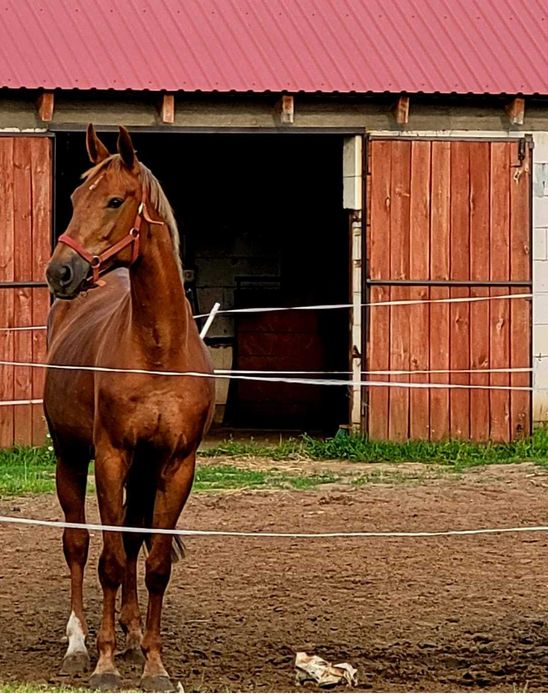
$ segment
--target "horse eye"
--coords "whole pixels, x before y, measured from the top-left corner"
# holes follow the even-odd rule
[[[120,198],[115,197],[111,199],[110,199],[107,205],[108,208],[112,208],[114,209],[118,208],[123,204],[124,200]]]

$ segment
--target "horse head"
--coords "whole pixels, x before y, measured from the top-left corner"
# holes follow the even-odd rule
[[[128,267],[137,259],[139,252],[139,231],[142,219],[147,219],[143,188],[140,179],[140,168],[130,136],[125,127],[120,127],[116,153],[112,156],[98,137],[92,124],[87,129],[87,151],[93,166],[84,175],[84,181],[72,194],[73,213],[66,231],[59,239],[46,270],[46,276],[50,289],[55,296],[62,299],[73,299],[82,291],[99,283],[99,275],[107,269],[122,266]]]

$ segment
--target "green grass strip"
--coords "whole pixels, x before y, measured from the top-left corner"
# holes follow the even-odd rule
[[[15,693],[46,693],[89,693],[92,691],[84,687],[75,687],[61,684],[28,682],[9,682],[7,683],[0,683],[0,694]]]
[[[492,464],[532,462],[543,465],[548,465],[548,430],[538,430],[531,437],[508,444],[478,444],[460,441],[435,442],[411,441],[402,443],[371,441],[365,438],[340,433],[333,438],[320,440],[305,436],[299,439],[288,439],[275,446],[262,445],[251,440],[244,442],[229,440],[214,448],[204,449],[199,453],[204,457],[226,457],[230,459],[241,457],[262,457],[274,461],[307,459],[313,461],[341,460],[356,463],[392,463],[413,462],[448,466],[453,473],[470,466]],[[8,496],[55,492],[55,464],[53,452],[47,447],[35,448],[18,447],[0,450],[0,496]],[[252,468],[239,468],[233,463],[203,466],[197,470],[194,489],[198,491],[250,488],[308,488],[323,483],[336,482],[338,477],[332,474],[299,475],[277,472],[274,464],[272,470],[256,470]],[[372,479],[370,475],[362,479],[364,484]]]
[[[252,456],[269,458],[273,460],[300,459],[304,458],[317,461],[340,460],[368,463],[393,463],[412,462],[458,466],[520,462],[532,462],[544,465],[548,463],[548,430],[538,430],[530,437],[507,444],[480,444],[456,440],[441,442],[413,441],[401,442],[373,441],[363,437],[340,433],[335,437],[327,439],[315,439],[305,435],[300,439],[289,439],[275,446],[267,446],[249,441],[245,442],[227,441],[214,448],[206,449],[201,452],[204,456]]]
[[[13,448],[0,450],[0,496],[48,493],[55,491],[55,461],[53,453],[46,447],[38,448],[17,447]]]

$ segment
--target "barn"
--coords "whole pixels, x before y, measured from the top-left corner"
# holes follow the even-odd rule
[[[130,129],[141,159],[157,174],[174,208],[182,233],[186,289],[196,314],[207,314],[216,301],[224,311],[270,307],[280,311],[218,314],[206,337],[217,367],[248,375],[255,372],[335,378],[337,385],[218,380],[216,422],[232,429],[275,429],[334,433],[342,424],[376,439],[459,439],[509,441],[548,421],[548,15],[541,0],[461,0],[453,4],[422,0],[184,0],[96,0],[93,4],[75,0],[5,0],[0,12],[0,361],[0,445],[42,443],[45,431],[40,401],[46,345],[44,327],[50,299],[43,272],[53,246],[70,218],[70,194],[87,166],[83,133],[91,121],[112,150],[119,123]]]

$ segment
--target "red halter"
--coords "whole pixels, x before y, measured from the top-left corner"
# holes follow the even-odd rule
[[[164,222],[151,219],[147,211],[145,202],[143,199],[139,205],[133,225],[125,236],[100,254],[94,254],[89,252],[78,242],[64,232],[58,239],[58,241],[70,247],[74,250],[86,261],[90,264],[92,271],[91,280],[94,286],[102,283],[99,280],[100,275],[109,269],[110,265],[106,264],[109,260],[131,244],[132,248],[131,265],[135,262],[139,253],[140,228],[143,219],[147,222],[153,224],[164,225]]]

